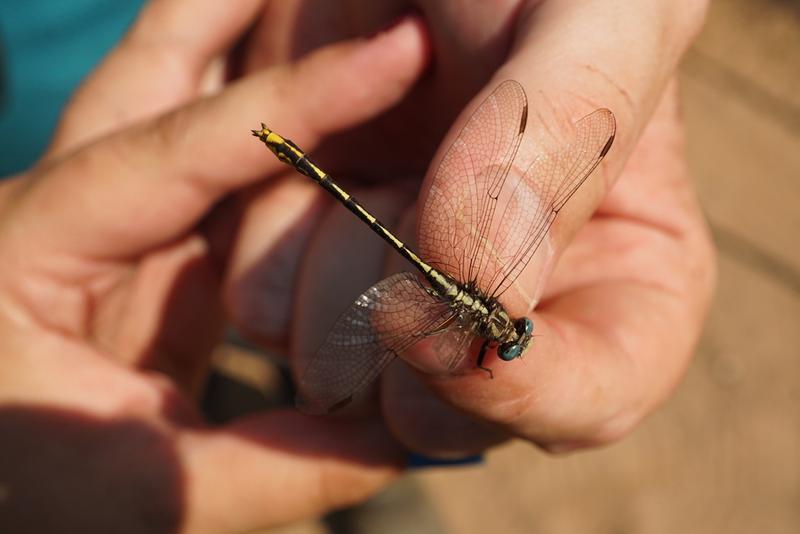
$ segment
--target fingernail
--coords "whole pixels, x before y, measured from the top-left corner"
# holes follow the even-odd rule
[[[418,15],[411,13],[404,13],[404,14],[391,20],[388,24],[373,31],[365,35],[364,38],[368,40],[373,39],[379,36],[390,32],[399,26],[410,20]]]
[[[416,453],[409,453],[406,460],[406,467],[410,469],[426,469],[436,467],[453,467],[475,465],[479,465],[484,463],[484,456],[481,454],[452,459],[440,459],[431,457]]]

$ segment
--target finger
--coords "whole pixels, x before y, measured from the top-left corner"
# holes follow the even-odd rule
[[[202,90],[201,82],[212,60],[228,49],[252,21],[264,0],[238,0],[222,3],[211,0],[158,0],[148,3],[127,35],[80,87],[66,109],[49,150],[48,158],[109,132],[120,129],[136,121],[159,114],[193,98]]]
[[[604,206],[603,215],[587,225],[559,263],[559,271],[573,274],[568,280],[554,276],[555,287],[534,314],[535,336],[522,361],[507,363],[493,360],[494,381],[480,373],[444,379],[423,377],[438,395],[472,417],[488,420],[517,435],[525,437],[555,451],[603,443],[620,437],[667,396],[680,378],[697,339],[713,283],[712,250],[701,214],[691,192],[682,152],[682,136],[674,94],[669,95],[645,134],[617,188]],[[436,400],[394,394],[383,402],[392,429],[405,443],[436,451],[442,450],[442,442],[423,430],[435,424],[427,418],[440,410],[419,408],[426,402],[436,404]],[[456,417],[439,422],[444,435],[464,422]],[[658,207],[640,200],[658,198]],[[406,415],[412,411],[422,417],[414,420]]]
[[[190,235],[182,241],[154,251],[139,262],[136,275],[126,288],[124,304],[106,294],[105,299],[95,305],[94,336],[100,345],[107,349],[107,355],[120,363],[159,371],[170,378],[185,393],[193,398],[199,397],[207,383],[209,362],[213,349],[218,346],[222,333],[224,320],[219,299],[219,277],[215,266],[208,256],[209,245],[201,235]],[[113,308],[124,306],[124,311]]]
[[[320,347],[339,316],[347,309],[357,295],[382,278],[386,255],[392,253],[384,242],[376,238],[370,229],[348,211],[334,205],[322,218],[304,256],[303,267],[299,274],[295,303],[292,348],[294,369],[300,373],[306,368],[309,359]],[[383,189],[366,192],[354,191],[355,195],[382,221],[393,228],[392,222],[412,199],[400,189]]]
[[[112,135],[41,171],[43,175],[22,194],[16,215],[19,226],[30,230],[40,245],[51,246],[65,252],[107,259],[133,255],[185,234],[215,202],[229,192],[284,167],[250,135],[251,128],[263,119],[304,145],[311,147],[325,134],[357,123],[382,111],[401,98],[425,66],[425,52],[421,21],[408,17],[394,27],[370,39],[332,45],[289,67],[275,68],[242,80],[217,96],[197,102],[141,126]]]
[[[444,148],[449,146],[477,105],[505,79],[518,80],[526,90],[528,104],[527,129],[513,166],[521,172],[533,161],[568,148],[576,135],[575,128],[581,119],[601,108],[611,109],[617,124],[612,146],[601,166],[584,182],[558,215],[539,252],[501,302],[519,315],[528,312],[535,306],[549,272],[575,233],[587,220],[613,185],[628,155],[635,145],[680,57],[699,27],[704,2],[666,4],[658,0],[649,0],[634,6],[622,1],[581,0],[572,2],[527,2],[521,11],[515,41],[507,61],[451,128],[429,170],[436,170]],[[452,181],[464,180],[461,184],[444,186],[467,190],[470,186],[462,172],[451,172]],[[564,168],[556,168],[556,176],[528,175],[528,179],[558,178],[569,169],[570,160],[567,156]],[[652,35],[668,35],[670,39],[656,40]],[[420,235],[432,229],[419,227]],[[496,213],[503,213],[505,207],[500,204]],[[653,12],[660,12],[661,17],[654,19]],[[431,171],[426,184],[431,183]]]
[[[528,2],[521,12],[517,29],[517,36],[508,60],[495,78],[500,79],[511,77],[520,81],[529,91],[532,112],[537,113],[540,108],[548,108],[574,120],[597,108],[606,107],[615,112],[619,125],[616,152],[623,154],[630,153],[653,112],[681,57],[701,27],[707,2],[700,1],[664,2],[660,0],[646,0],[635,5],[619,0],[579,0],[570,2]]]
[[[374,422],[360,422],[307,417],[294,412],[274,412],[240,421],[219,431],[186,434],[181,449],[187,475],[187,531],[244,532],[318,515],[330,510],[363,500],[397,476],[404,454],[383,427]]]
[[[288,176],[264,184],[245,197],[232,252],[226,267],[226,282],[224,286],[224,298],[229,317],[240,335],[274,354],[285,353],[291,326],[289,316],[296,298],[297,282],[301,272],[299,266],[321,217],[330,203],[318,186],[303,176]]]

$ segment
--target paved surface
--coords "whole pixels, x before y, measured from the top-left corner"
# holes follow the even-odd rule
[[[696,358],[676,396],[628,438],[604,449],[554,459],[523,443],[513,443],[490,453],[486,467],[430,471],[412,476],[447,533],[551,534],[800,533],[800,226],[800,5],[788,0],[727,0],[714,3],[705,31],[683,64],[682,77],[691,166],[720,250],[720,280],[716,299]],[[320,525],[307,523],[273,531],[280,534],[322,532]]]

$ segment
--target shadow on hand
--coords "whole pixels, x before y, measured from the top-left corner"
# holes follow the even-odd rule
[[[109,420],[63,410],[17,406],[0,409],[0,533],[61,532],[171,533],[179,530],[184,514],[183,475],[171,439],[162,432],[137,420]]]

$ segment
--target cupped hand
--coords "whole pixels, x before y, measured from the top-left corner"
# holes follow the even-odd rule
[[[219,292],[243,190],[249,188],[293,189],[294,210],[312,204],[318,192],[301,181],[277,177],[286,169],[249,136],[249,129],[268,116],[278,127],[302,120],[309,140],[366,120],[401,99],[427,63],[424,30],[419,19],[409,18],[377,35],[326,46],[296,62],[252,72],[208,96],[207,68],[231,47],[257,15],[263,3],[253,0],[230,2],[161,0],[150,3],[128,35],[83,85],[64,114],[49,151],[34,168],[0,183],[0,530],[10,532],[54,530],[76,532],[205,532],[248,531],[325,511],[364,498],[396,475],[404,455],[380,422],[374,420],[342,421],[309,418],[291,410],[254,415],[213,429],[204,424],[195,406],[207,372],[209,353],[219,340],[224,316]],[[278,209],[269,217],[279,229],[287,228],[286,213]]]
[[[416,2],[348,2],[348,18],[325,2],[275,3],[253,33],[240,65],[244,71],[297,56],[322,44],[375,28],[412,5],[429,20],[433,65],[403,103],[378,119],[331,140],[315,152],[326,170],[343,179],[367,176],[398,192],[409,176],[418,181],[428,172],[418,195],[424,199],[443,152],[480,101],[504,79],[516,79],[527,89],[529,104],[528,136],[569,137],[569,123],[600,107],[611,108],[617,119],[617,137],[604,162],[563,210],[535,258],[502,302],[513,316],[530,314],[536,326],[534,342],[522,360],[505,364],[491,354],[487,361],[494,371],[494,381],[481,372],[446,378],[426,376],[401,365],[391,366],[381,385],[382,412],[394,435],[414,449],[440,455],[470,454],[515,435],[555,451],[598,445],[621,437],[668,396],[682,376],[700,331],[714,281],[714,252],[687,174],[674,76],[678,61],[701,26],[706,3],[687,0],[531,2],[517,0],[477,4],[466,10],[461,2],[420,0]],[[332,320],[360,293],[389,270],[408,269],[389,252],[389,269],[385,265],[387,250],[345,210],[334,210],[310,241],[292,307],[267,311],[257,302],[279,291],[268,285],[252,257],[234,268],[250,274],[229,286],[233,308],[245,331],[250,327],[268,340],[279,333],[266,325],[292,324],[291,353],[309,355],[321,344]],[[404,195],[384,191],[360,199],[390,223],[403,217]],[[251,250],[257,250],[264,222],[245,225]],[[416,234],[413,213],[407,213],[405,238],[412,242]],[[303,139],[302,123],[297,123],[294,138]]]

